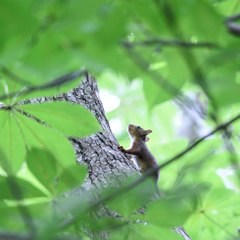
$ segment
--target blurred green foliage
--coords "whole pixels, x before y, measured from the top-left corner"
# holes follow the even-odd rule
[[[7,239],[51,239],[89,239],[82,229],[77,226],[79,220],[91,232],[109,231],[109,239],[182,239],[169,228],[183,225],[192,239],[237,239],[240,218],[239,203],[239,154],[240,120],[205,140],[186,154],[161,170],[159,186],[164,193],[164,198],[149,203],[145,215],[135,212],[148,201],[154,190],[148,180],[142,183],[123,195],[108,199],[105,205],[122,216],[121,220],[107,218],[95,219],[95,208],[86,203],[89,196],[61,198],[58,197],[82,184],[87,175],[86,167],[75,165],[75,155],[73,147],[65,136],[85,137],[101,129],[93,115],[82,107],[65,102],[57,102],[18,106],[14,104],[24,99],[54,95],[68,91],[79,83],[79,78],[85,70],[97,77],[100,89],[105,91],[109,96],[114,95],[119,100],[114,109],[106,114],[121,146],[127,146],[130,141],[125,129],[130,122],[152,130],[148,146],[156,157],[160,165],[186,149],[194,141],[219,125],[229,121],[239,114],[239,75],[240,63],[239,36],[231,34],[226,17],[240,13],[240,0],[186,0],[154,1],[140,0],[116,0],[80,1],[50,0],[32,1],[2,0],[0,11],[0,99],[2,103],[0,111],[0,191],[0,239]],[[25,116],[22,111],[31,114],[55,129],[51,129]],[[114,195],[114,190],[108,190],[105,196]]]

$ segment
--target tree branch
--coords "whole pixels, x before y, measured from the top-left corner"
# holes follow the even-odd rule
[[[236,35],[240,35],[240,24],[239,24],[233,21],[240,19],[240,14],[236,14],[238,15],[231,16],[226,19],[226,24],[227,28],[231,31],[230,32]]]
[[[32,238],[19,234],[20,233],[15,234],[11,233],[0,233],[0,239],[5,240],[29,240]]]
[[[223,230],[230,236],[235,239],[240,239],[238,237],[234,235],[230,232],[223,226],[219,224],[219,223],[215,221],[211,218],[203,211],[202,212],[207,219],[217,226],[222,230]]]
[[[7,68],[6,67],[2,65],[0,68],[2,73],[8,77],[10,79],[16,82],[18,82],[22,84],[23,86],[27,86],[31,84],[31,83],[24,79],[23,79],[16,75]]]
[[[185,42],[178,40],[166,40],[158,39],[154,39],[152,40],[148,40],[137,42],[127,42],[125,41],[121,42],[122,45],[127,48],[131,48],[137,46],[146,46],[158,44],[169,46],[173,46],[186,47],[188,48],[193,47],[203,47],[212,48],[216,48],[220,47],[216,44],[212,43],[197,43]]]

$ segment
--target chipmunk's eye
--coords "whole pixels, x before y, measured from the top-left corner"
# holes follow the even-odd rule
[[[140,126],[137,126],[137,128],[140,128]]]

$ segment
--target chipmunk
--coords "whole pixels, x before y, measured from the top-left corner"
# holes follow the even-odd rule
[[[155,158],[151,152],[149,150],[146,144],[146,142],[150,139],[146,136],[151,133],[152,133],[152,130],[145,130],[139,126],[133,125],[134,124],[129,124],[127,129],[131,140],[130,148],[126,149],[125,149],[121,146],[118,147],[121,151],[132,155],[132,157],[135,163],[142,173],[151,168],[157,168],[158,164]],[[157,185],[160,173],[159,170],[155,172],[153,176],[156,181],[156,185]]]

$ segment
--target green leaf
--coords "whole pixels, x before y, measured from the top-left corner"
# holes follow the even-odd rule
[[[146,76],[144,79],[143,84],[144,93],[146,98],[147,103],[149,108],[151,108],[155,105],[169,100],[173,98],[175,93],[176,95],[177,93],[177,91],[172,93],[167,91],[164,87],[164,84],[162,87],[161,81],[159,84],[155,79]],[[168,81],[168,79],[165,80]]]
[[[88,202],[89,196],[88,197],[86,193],[82,193],[81,197],[75,195],[75,196],[71,195],[67,197],[61,198],[57,198],[54,204],[54,208],[53,209],[55,212],[57,218],[60,218],[65,219],[66,217],[66,213],[71,213],[75,218],[76,216],[76,221],[80,219],[84,221],[88,221],[91,216],[89,216],[89,211],[85,211],[88,210],[89,210],[89,206]]]
[[[44,225],[44,223],[46,224],[47,219],[48,221],[52,218],[54,213],[53,212],[52,208],[54,208],[52,204],[52,202],[50,202],[46,201],[48,202],[33,203],[28,205],[28,210],[30,213],[35,219],[41,220],[43,221],[39,222],[40,224]],[[44,221],[46,222],[43,222]]]
[[[232,190],[231,190],[224,188],[214,188],[206,198],[204,201],[204,209],[206,212],[209,208],[210,212],[213,209],[217,210],[217,209],[221,210],[224,208],[230,209],[229,208],[231,201],[232,198],[236,197],[235,192]]]
[[[0,222],[1,228],[6,230],[6,229],[11,231],[21,229],[19,230],[25,229],[25,224],[23,220],[22,222],[22,217],[19,211],[19,208],[15,206],[14,207],[10,206],[9,206],[2,200],[0,202],[0,209],[1,215]]]
[[[229,15],[237,14],[240,10],[240,5],[238,0],[233,0],[229,1],[230,0],[226,1],[220,1],[214,4],[215,9],[222,15],[225,17],[229,17]]]
[[[137,240],[135,239],[144,240],[148,239],[155,240],[164,240],[168,239],[175,240],[179,240],[183,238],[169,228],[165,228],[150,224],[144,224],[129,224],[125,226],[121,226],[118,228],[112,230],[110,234],[110,238],[108,239],[115,240],[123,240],[127,239],[132,240]]]
[[[127,240],[125,239],[132,240],[141,239],[136,225],[134,224],[128,224],[126,225],[121,227],[114,230],[114,228],[110,233],[109,240]]]
[[[41,33],[41,36],[36,44],[32,46],[30,50],[26,52],[22,58],[22,62],[23,60],[25,66],[26,66],[37,74],[45,75],[49,78],[64,74],[74,69],[79,69],[79,63],[74,56],[69,45],[68,39],[64,36],[55,31],[48,31]],[[47,61],[40,61],[40,59],[45,59],[48,55]]]
[[[92,230],[96,231],[97,230],[102,230],[106,231],[109,230],[109,232],[113,230],[111,229],[118,228],[120,226],[124,225],[127,223],[124,221],[119,219],[115,219],[110,217],[101,217],[100,219],[96,219],[95,217],[91,215],[91,217],[86,217],[88,218],[84,219],[85,224],[90,225]],[[82,221],[82,218],[81,219]]]
[[[15,61],[18,56],[24,49],[29,42],[34,30],[36,29],[37,25],[36,19],[32,13],[28,5],[15,0],[1,0],[0,19],[0,26],[1,32],[0,47],[1,55],[0,53],[1,64],[10,62],[13,60]]]
[[[153,202],[149,203],[147,210],[147,213],[145,219],[151,223],[164,227],[176,227],[182,225],[186,221],[188,217],[190,212],[189,211],[180,199],[158,199]]]
[[[162,8],[161,9],[153,2],[145,0],[141,0],[139,1],[124,1],[124,7],[128,9],[129,9],[130,14],[136,15],[143,23],[147,27],[149,31],[155,34],[163,35],[163,36],[167,35],[171,35],[168,27],[163,19]]]
[[[146,224],[148,225],[139,225],[138,227],[140,238],[137,239],[139,239],[146,240],[144,239],[159,240],[164,240],[168,239],[175,240],[180,240],[183,238],[169,228],[165,228],[154,225]]]
[[[213,169],[214,171],[221,168],[228,168],[230,163],[229,164],[229,160],[231,157],[231,153],[226,151],[220,151],[222,152],[217,152],[214,154],[208,157],[208,160],[204,162],[204,167],[209,169]]]
[[[184,85],[185,82],[191,80],[192,76],[192,70],[190,66],[188,64],[188,59],[191,54],[194,52],[190,49],[184,49],[177,47],[170,47],[168,48],[164,48],[163,51],[165,58],[167,62],[168,74],[168,81],[169,81],[174,84],[175,87],[180,88]],[[197,64],[193,62],[190,64],[194,66],[195,68],[194,64]],[[200,50],[198,51],[202,51],[204,50]]]
[[[214,77],[214,78],[208,81],[209,88],[212,94],[213,98],[218,105],[218,106],[222,106],[227,105],[233,103],[235,103],[239,101],[239,96],[238,96],[240,89],[240,84],[236,83],[234,78],[217,79],[217,77]]]
[[[58,10],[58,21],[54,22],[53,26],[57,29],[59,29],[71,37],[76,36],[76,29],[78,30],[77,33],[84,35],[81,37],[85,38],[84,33],[89,35],[93,34],[98,31],[101,25],[102,21],[104,21],[104,17],[106,17],[109,13],[107,10],[108,5],[106,0],[101,0],[96,3],[92,0],[88,1],[79,1],[57,2],[53,6],[53,10],[54,8]],[[87,13],[85,9],[90,9]]]
[[[24,180],[13,176],[9,177],[6,177],[0,176],[0,186],[1,190],[0,195],[0,199],[6,199],[17,200],[27,198],[32,198],[45,196],[43,192],[36,188],[30,183]],[[17,189],[16,187],[17,185]]]
[[[60,195],[75,188],[80,186],[84,181],[86,177],[87,173],[87,170],[85,166],[77,164],[76,164],[69,167],[63,171],[59,178],[57,186],[57,191],[58,195]]]
[[[177,113],[177,109],[173,102],[172,101],[169,101],[159,104],[153,108],[152,117],[154,125],[153,127],[154,127],[153,133],[151,137],[151,139],[155,136],[157,137],[153,140],[159,142],[159,136],[161,136],[161,141],[167,142],[171,142],[175,140],[176,136],[176,132],[174,128],[174,119]],[[185,140],[181,139],[183,140],[181,140],[183,145]],[[159,149],[158,151],[158,155],[160,153]],[[158,144],[157,149],[159,145],[160,144]],[[165,116],[167,117],[162,117]]]
[[[156,187],[154,182],[150,177],[143,182],[127,192],[110,200],[107,204],[108,207],[113,210],[119,213],[125,218],[129,218],[131,214],[143,207],[143,205],[153,197],[155,190],[156,192]],[[129,183],[132,179],[131,177],[126,183]]]
[[[89,111],[78,104],[72,104],[68,102],[45,102],[41,104],[32,104],[19,106],[18,108],[40,119],[48,124],[53,127],[68,135],[81,137],[89,135],[99,130],[100,130],[99,124],[94,116]]]
[[[203,219],[203,214],[202,214],[199,212],[195,213],[197,214],[192,215],[184,225],[185,229],[187,229],[187,232],[189,236],[191,236],[192,239],[197,239],[199,234],[202,233],[203,229],[204,229],[201,223],[202,223]]]
[[[182,2],[178,1],[179,6],[178,7],[179,12],[178,13],[182,21],[181,28],[186,34],[190,31],[192,35],[198,36],[200,41],[207,41],[214,42],[219,41],[221,36],[225,31],[224,23],[222,25],[222,18],[215,9],[209,1],[205,0],[198,0],[193,4],[192,0],[187,0],[187,4],[184,5],[185,9],[184,10],[184,14],[182,14]],[[200,17],[204,16],[205,21],[202,21]],[[189,21],[190,18],[193,21]]]
[[[28,167],[34,175],[40,182],[43,185],[53,194],[54,192],[54,182],[56,181],[57,173],[57,162],[52,154],[44,150],[33,148],[28,152],[27,157],[27,163]]]
[[[200,234],[202,235],[202,230],[205,229],[208,231],[210,230],[214,236],[219,232],[219,226],[224,226],[225,229],[228,223],[231,225],[229,232],[232,232],[232,226],[232,222],[234,218],[232,209],[235,209],[234,202],[237,203],[238,201],[238,196],[234,192],[234,191],[223,188],[215,188],[214,184],[212,188],[201,186],[196,186],[195,191],[198,196],[199,202],[198,206],[189,219],[185,225],[189,232],[187,233],[192,235],[192,237],[197,238],[197,235]],[[219,224],[219,225],[216,225],[216,221]],[[219,239],[225,239],[224,237]]]
[[[110,3],[105,0],[101,0],[97,2],[92,0],[88,1],[71,1],[64,4],[56,3],[56,8],[59,9],[59,15],[57,21],[54,22],[53,29],[61,32],[64,44],[74,54],[71,58],[78,59],[77,64],[79,61],[93,74],[99,73],[108,67],[115,69],[121,69],[121,66],[129,67],[124,60],[126,60],[126,56],[119,45],[121,38],[126,36],[126,26],[128,15],[124,9],[118,6],[120,4],[113,2]],[[84,9],[89,9],[87,15]],[[119,59],[116,63],[115,59]]]
[[[206,74],[205,80],[212,99],[211,100],[215,102],[218,106],[222,106],[233,103],[237,103],[239,100],[238,95],[240,88],[239,75],[239,71],[240,63],[238,59],[239,57],[239,51],[237,42],[232,40],[230,41],[226,40],[228,46],[225,50],[221,49],[206,59],[206,63],[204,66]]]
[[[3,158],[0,161],[1,167],[9,174],[15,174],[18,172],[24,161],[24,158],[26,151],[24,139],[21,133],[21,131],[17,123],[14,118],[14,114],[9,110],[1,110],[0,113],[0,131],[1,139],[0,137],[1,154]]]
[[[70,39],[75,41],[71,42],[76,45],[79,44],[83,44],[86,49],[91,45],[95,45],[99,44],[103,47],[111,45],[118,42],[119,38],[126,35],[125,30],[125,25],[127,21],[128,17],[127,13],[116,3],[109,2],[105,0],[101,0],[96,3],[94,0],[90,0],[86,2],[82,1],[74,2],[68,2],[61,6],[63,8],[61,12],[61,16],[55,24],[56,27],[61,28],[62,32],[66,34]],[[76,39],[76,31],[81,34],[81,39]],[[88,13],[83,9],[89,9]],[[90,41],[90,44],[87,43]]]
[[[75,154],[72,145],[68,139],[61,134],[48,128],[41,124],[21,114],[16,112],[15,114],[18,120],[23,133],[27,145],[29,149],[35,148],[42,149],[52,154],[57,162],[59,167],[58,171],[62,171],[66,168],[72,165],[75,161]]]
[[[222,18],[215,9],[209,1],[205,0],[197,0],[193,1],[191,0],[187,0],[183,2],[179,0],[175,1],[171,0],[164,4],[161,4],[161,10],[165,16],[165,20],[169,25],[172,31],[174,32],[175,36],[180,32],[183,37],[188,39],[192,36],[197,36],[200,41],[215,42],[219,40],[221,35],[225,32],[224,26],[222,23]],[[164,5],[168,7],[173,15],[172,17],[169,17],[170,14],[164,6]],[[206,22],[201,20],[202,16],[206,16],[205,17]],[[206,24],[207,21],[210,24]],[[191,21],[188,20],[191,19]]]

